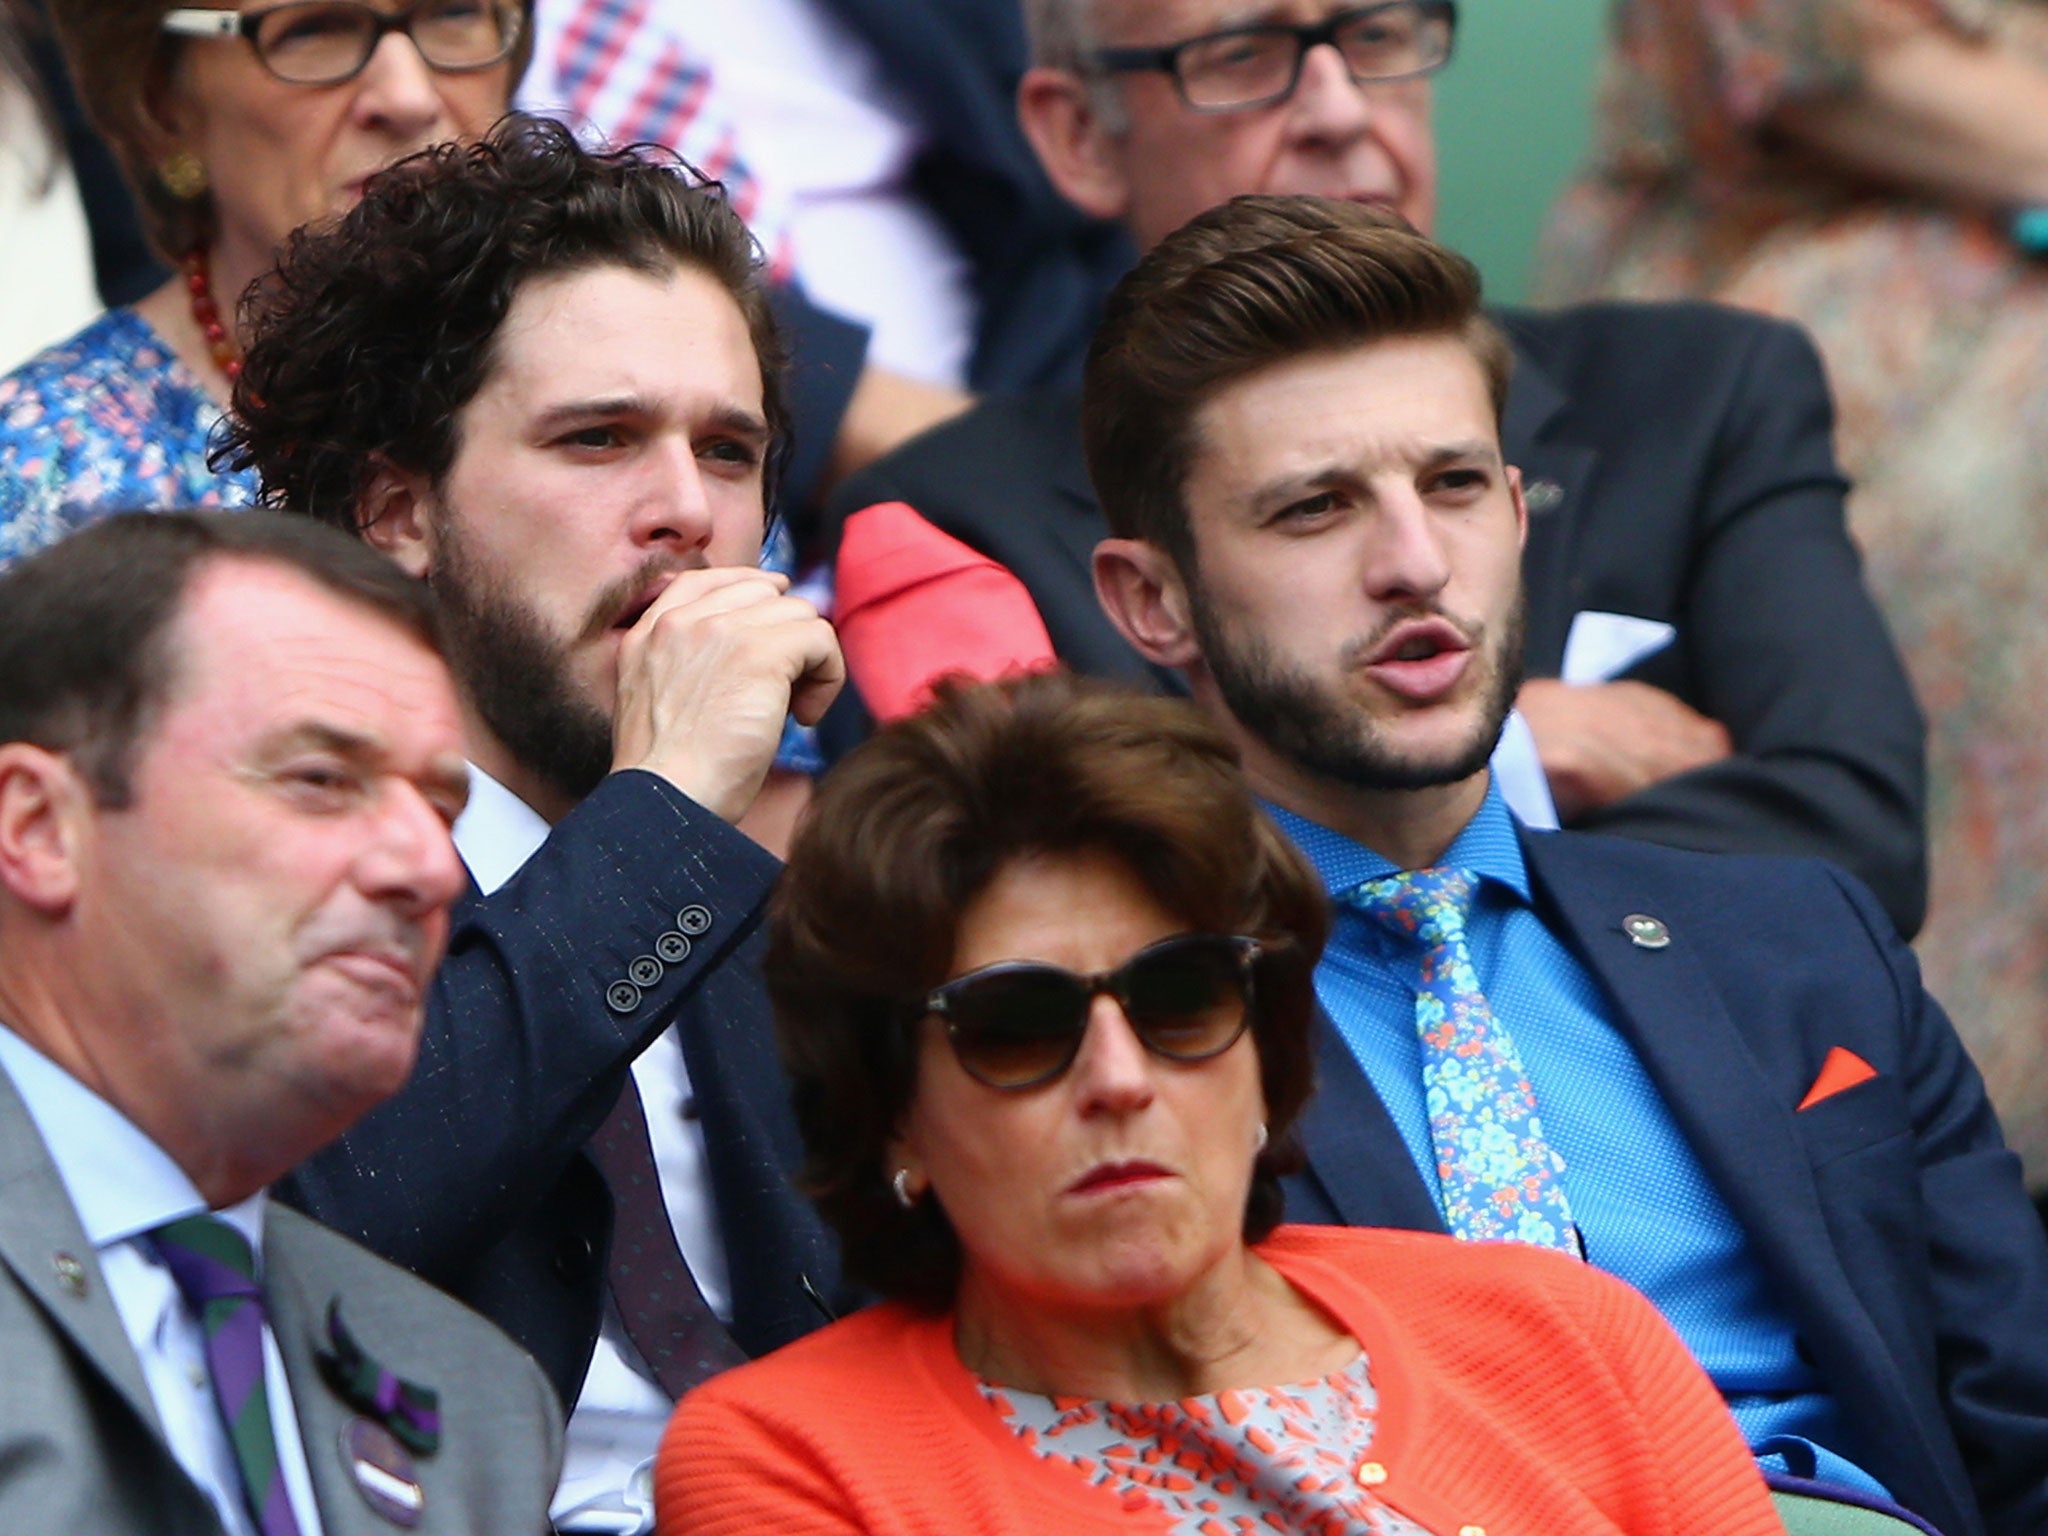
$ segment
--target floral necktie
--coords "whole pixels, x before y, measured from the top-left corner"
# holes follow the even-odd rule
[[[1478,880],[1471,872],[1431,867],[1369,880],[1338,894],[1338,901],[1365,914],[1396,939],[1420,951],[1415,1009],[1427,1108],[1446,1223],[1452,1234],[1465,1240],[1517,1240],[1581,1255],[1578,1234],[1558,1175],[1564,1163],[1543,1135],[1531,1083],[1507,1032],[1496,1019],[1479,985],[1467,940],[1466,921]]]

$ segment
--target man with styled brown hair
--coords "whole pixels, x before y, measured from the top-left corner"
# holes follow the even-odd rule
[[[1863,581],[1846,528],[1827,389],[1813,346],[1791,325],[1705,304],[1497,311],[1517,360],[1501,435],[1529,483],[1527,674],[1509,737],[1517,807],[1573,825],[1690,849],[1820,854],[1867,882],[1903,935],[1918,930],[1926,899],[1923,726],[1894,646]],[[1437,219],[1437,166],[1431,121],[1433,76],[1452,62],[1459,12],[1454,0],[1025,0],[1034,60],[1016,97],[1020,122],[1054,185],[1081,211],[1122,222],[1144,249],[1195,215],[1241,193],[1311,194],[1393,209],[1426,234]],[[1081,458],[1078,402],[1071,391],[991,400],[884,459],[834,494],[834,526],[874,504],[905,502],[941,533],[996,561],[1021,583],[1058,657],[1079,670],[1170,689],[1103,620],[1086,582],[1087,554],[1103,525]],[[1006,610],[982,597],[958,620],[969,629]],[[859,623],[839,615],[858,677],[863,661]],[[909,614],[911,637],[937,630]]]
[[[1150,664],[1173,668],[1238,743],[1254,787],[1321,872],[1337,913],[1316,986],[1328,1014],[1319,1092],[1301,1124],[1309,1168],[1290,1187],[1290,1217],[1535,1242],[1619,1274],[1657,1303],[1716,1382],[1767,1470],[1909,1509],[1948,1534],[2039,1531],[2048,1507],[2048,1248],[1974,1069],[1885,917],[1863,887],[1820,861],[1701,855],[1584,834],[1527,832],[1504,806],[1487,764],[1519,682],[1526,487],[1500,451],[1499,337],[1479,311],[1477,273],[1385,212],[1321,199],[1244,198],[1199,217],[1155,248],[1113,296],[1084,385],[1087,458],[1113,532],[1093,556],[1097,595],[1121,633]]]

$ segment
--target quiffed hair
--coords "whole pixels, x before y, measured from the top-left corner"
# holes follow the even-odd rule
[[[0,742],[27,742],[71,758],[104,807],[127,805],[135,748],[167,697],[178,671],[170,634],[196,572],[214,560],[237,559],[280,565],[379,615],[441,654],[442,646],[432,601],[426,587],[369,547],[302,519],[264,512],[128,513],[100,520],[0,572]]]
[[[941,682],[931,708],[880,731],[823,780],[772,903],[764,972],[806,1149],[805,1187],[840,1238],[847,1273],[885,1295],[936,1311],[953,1303],[961,1268],[960,1244],[935,1199],[906,1212],[891,1197],[885,1155],[913,1098],[925,994],[949,975],[960,913],[1010,863],[1036,855],[1108,854],[1122,862],[1161,906],[1197,931],[1250,934],[1263,942],[1252,1028],[1269,1116],[1270,1141],[1258,1156],[1244,1224],[1248,1241],[1264,1237],[1281,1218],[1280,1175],[1300,1165],[1290,1127],[1313,1086],[1313,969],[1327,934],[1327,905],[1319,881],[1302,856],[1253,803],[1232,744],[1193,706],[1055,672],[995,683]]]
[[[1480,309],[1481,279],[1470,261],[1419,234],[1391,211],[1311,196],[1241,196],[1196,218],[1153,248],[1115,288],[1087,358],[1081,414],[1086,462],[1108,524],[1117,536],[1144,540],[1165,550],[1186,574],[1196,568],[1183,491],[1196,450],[1194,418],[1220,388],[1278,361],[1398,338],[1445,335],[1465,341],[1485,373],[1497,419],[1504,406],[1513,355],[1504,336]]]
[[[210,195],[186,201],[169,194],[157,176],[152,147],[161,135],[155,124],[179,54],[190,40],[163,32],[162,21],[175,6],[172,0],[50,0],[49,15],[87,115],[112,149],[135,195],[146,234],[159,256],[174,262],[215,234],[215,215]],[[508,64],[507,103],[523,76],[534,50],[533,0],[522,0],[522,30]]]
[[[472,146],[442,146],[402,162],[371,180],[360,203],[336,227],[294,234],[276,270],[253,289],[243,316],[251,339],[214,467],[255,468],[263,483],[262,499],[356,532],[361,498],[381,462],[440,481],[459,449],[458,415],[490,376],[498,332],[521,287],[532,279],[612,265],[660,276],[682,267],[705,272],[731,294],[747,325],[761,370],[764,414],[776,447],[765,470],[764,496],[770,503],[789,422],[782,387],[783,349],[764,288],[759,247],[722,192],[669,152],[643,145],[611,152],[586,150],[561,123],[514,114]]]

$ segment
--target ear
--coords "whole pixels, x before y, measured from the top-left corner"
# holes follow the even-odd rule
[[[1145,659],[1158,665],[1185,669],[1202,658],[1191,618],[1190,600],[1176,563],[1160,547],[1138,539],[1110,538],[1098,543],[1093,555],[1093,574],[1098,602],[1119,632]]]
[[[432,519],[429,515],[430,492],[423,478],[380,461],[357,508],[359,534],[367,542],[387,555],[411,576],[425,579],[433,569]]]
[[[1123,168],[1117,137],[1107,130],[1090,96],[1087,84],[1071,72],[1036,66],[1025,73],[1018,86],[1017,107],[1020,124],[1053,186],[1071,203],[1093,217],[1114,221],[1122,218],[1131,201],[1131,188]]]
[[[1521,472],[1517,466],[1507,465],[1506,478],[1516,513],[1518,548],[1526,548],[1529,523]]]
[[[53,919],[63,917],[75,902],[79,886],[79,854],[87,820],[96,810],[90,788],[67,758],[25,742],[0,744],[0,889],[18,903]]]

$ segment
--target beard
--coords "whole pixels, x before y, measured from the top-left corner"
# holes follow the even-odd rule
[[[1282,662],[1263,638],[1230,635],[1219,618],[1219,606],[1193,581],[1191,616],[1204,663],[1228,709],[1245,730],[1287,762],[1319,778],[1351,788],[1373,791],[1417,791],[1469,779],[1488,764],[1522,681],[1525,602],[1520,591],[1495,638],[1486,626],[1460,626],[1485,674],[1478,679],[1478,710],[1467,738],[1431,755],[1402,750],[1362,703]],[[1378,637],[1347,644],[1341,661],[1345,671],[1370,652]],[[1395,615],[1388,625],[1417,616],[1449,617],[1433,609]]]
[[[437,598],[450,663],[479,717],[514,760],[573,803],[595,790],[612,769],[613,735],[611,719],[584,697],[568,672],[568,644],[549,635],[499,572],[491,571],[464,543],[451,517],[440,520],[438,562],[429,580]]]

